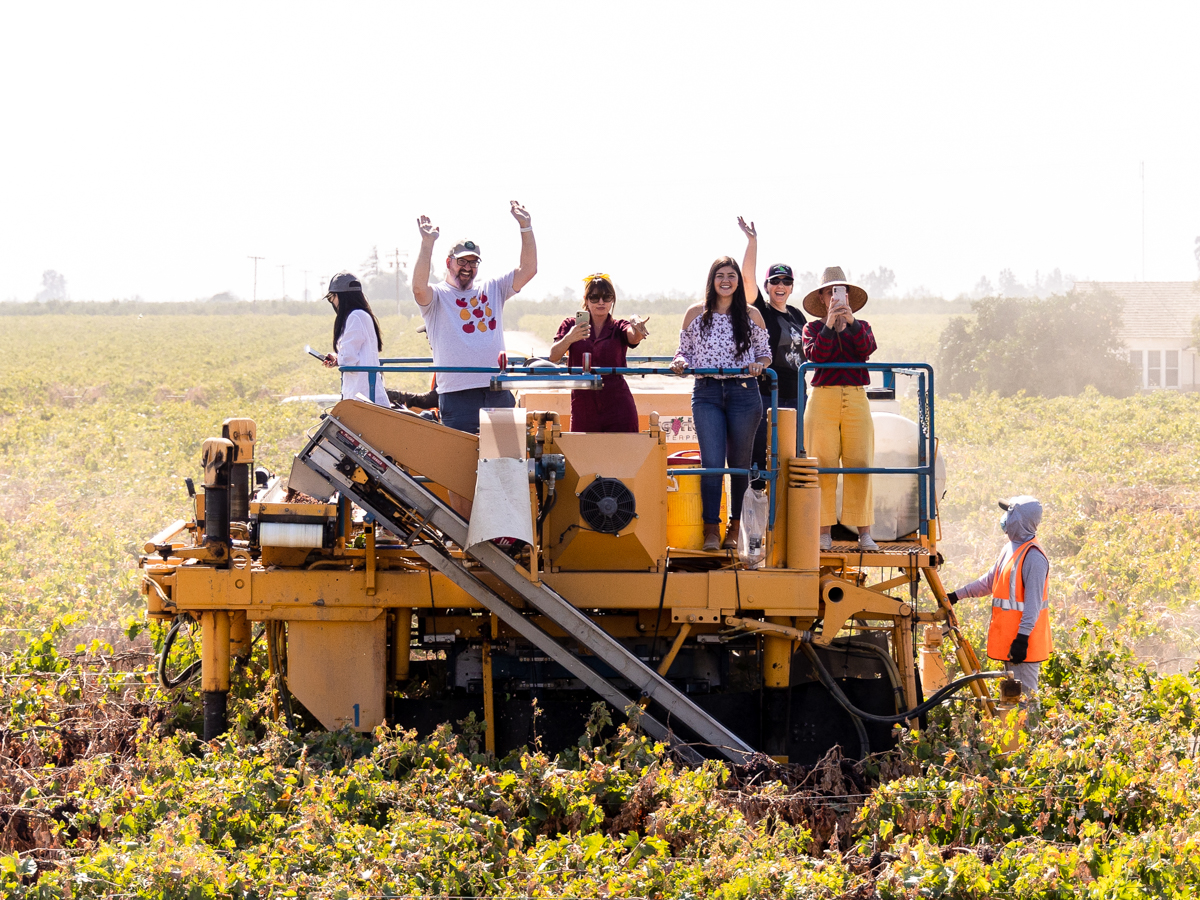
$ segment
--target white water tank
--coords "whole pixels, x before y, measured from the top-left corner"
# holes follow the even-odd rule
[[[875,448],[874,463],[876,467],[913,468],[919,465],[918,457],[921,434],[917,423],[899,414],[899,403],[890,392],[874,389],[871,401]],[[920,518],[918,479],[916,475],[875,475],[873,479],[875,523],[871,526],[871,536],[878,541],[892,541],[916,531]],[[945,485],[945,458],[939,453],[936,460],[935,475],[935,497],[940,499]],[[837,492],[837,509],[840,520],[842,505],[842,481],[839,477]],[[932,516],[933,510],[927,510],[927,515]]]

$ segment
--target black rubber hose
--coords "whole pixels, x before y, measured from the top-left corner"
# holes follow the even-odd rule
[[[860,753],[859,760],[865,760],[870,754],[870,744],[863,720],[860,716],[847,709],[847,711],[856,731],[860,745]]]
[[[537,536],[540,536],[543,524],[546,519],[556,504],[557,500],[557,491],[553,480],[549,481],[549,494],[544,505],[539,513],[536,524],[537,530]]]
[[[187,622],[187,616],[180,615],[176,617],[166,636],[162,650],[159,657],[157,672],[160,685],[168,689],[173,689],[182,685],[194,677],[201,667],[201,662],[197,661],[188,666],[176,679],[172,680],[167,672],[167,660],[179,629]]]
[[[899,724],[918,717],[941,703],[962,688],[977,680],[989,678],[1003,678],[1008,676],[1006,672],[981,672],[966,676],[950,683],[935,693],[926,701],[909,710],[896,715],[884,716],[869,713],[858,708],[853,705],[827,670],[814,649],[810,644],[802,643],[801,647],[812,664],[821,682],[830,692],[838,703],[849,713],[862,719],[883,724]]]

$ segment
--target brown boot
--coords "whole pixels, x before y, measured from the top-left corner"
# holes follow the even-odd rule
[[[710,524],[704,523],[704,537],[702,549],[707,552],[717,551],[720,547],[720,541],[719,524]]]
[[[736,550],[738,545],[738,540],[740,528],[740,520],[731,520],[727,527],[725,537],[721,545],[721,549],[730,550]]]

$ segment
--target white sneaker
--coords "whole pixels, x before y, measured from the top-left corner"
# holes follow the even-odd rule
[[[870,535],[859,535],[858,542],[860,550],[870,552],[875,552],[879,550],[879,548],[877,544]]]
[[[832,551],[832,541],[831,534],[823,534],[820,535],[819,544],[820,551]]]

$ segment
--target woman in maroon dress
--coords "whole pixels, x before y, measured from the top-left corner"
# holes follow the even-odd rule
[[[589,313],[589,319],[578,322],[574,316],[564,319],[558,330],[549,357],[552,362],[559,362],[566,355],[571,366],[583,366],[583,353],[590,353],[592,367],[625,367],[627,349],[640,343],[649,334],[644,324],[649,318],[616,319],[611,315],[615,304],[615,291],[609,275],[597,274],[585,278],[583,309]],[[619,374],[603,374],[603,389],[598,391],[578,390],[572,392],[570,430],[576,432],[637,432],[639,428],[635,402],[623,376]]]

